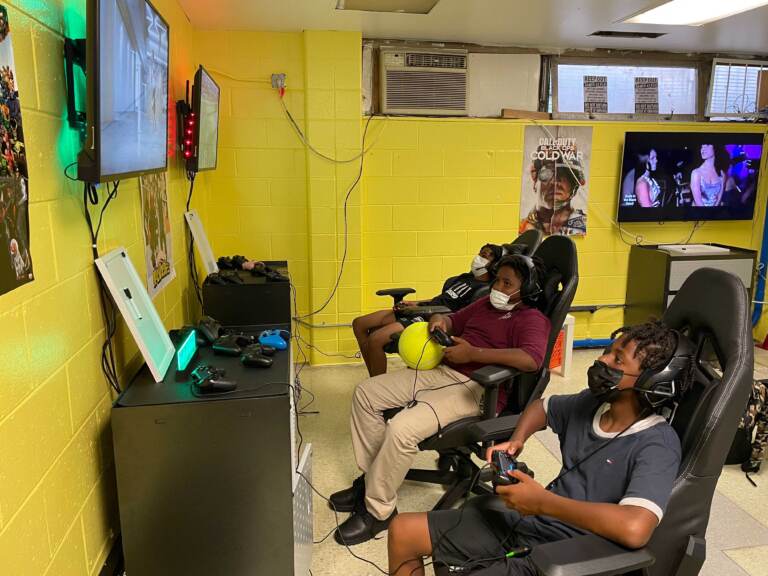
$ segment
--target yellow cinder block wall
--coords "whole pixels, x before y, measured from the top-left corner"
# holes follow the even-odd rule
[[[63,176],[64,167],[75,160],[81,143],[67,125],[63,55],[63,38],[85,36],[85,1],[60,0],[50,2],[4,1],[8,8],[29,164],[31,250],[36,280],[0,297],[0,486],[0,573],[11,576],[81,576],[98,574],[118,530],[109,416],[112,398],[100,369],[101,344],[104,338],[96,278],[82,206],[82,187]],[[168,329],[189,321],[193,294],[189,288],[182,214],[188,185],[174,158],[169,160],[168,184],[177,277],[154,301]],[[99,245],[101,253],[125,245],[141,277],[145,276],[140,200],[137,179],[122,181],[118,196],[106,212]],[[193,75],[193,61],[186,47],[192,44],[192,28],[174,0],[153,0],[171,27],[171,94],[176,98],[183,97],[184,81]],[[125,326],[118,329],[118,357],[122,384],[139,363],[138,352]],[[203,192],[208,187],[205,176],[198,183]]]
[[[360,116],[361,36],[350,32],[310,31],[299,34],[198,32],[200,60],[238,80],[222,78],[225,92],[231,91],[228,116],[222,116],[222,168],[212,178],[209,219],[216,247],[231,252],[247,250],[255,258],[289,258],[297,289],[299,314],[322,307],[333,289],[342,258],[344,233],[343,198],[358,175],[359,163],[333,164],[302,148],[268,83],[271,72],[288,73],[286,103],[316,149],[337,159],[351,159],[359,152],[367,119]],[[484,242],[509,242],[517,236],[520,192],[524,185],[522,149],[526,122],[495,119],[404,118],[372,119],[365,140],[366,153],[361,182],[350,194],[347,210],[348,246],[344,272],[335,297],[307,322],[332,326],[301,333],[315,346],[310,356],[313,363],[345,362],[358,350],[350,328],[336,325],[349,324],[356,315],[387,307],[392,300],[374,295],[377,289],[395,286],[414,286],[417,298],[428,298],[438,293],[445,278],[468,269],[471,258]],[[581,279],[575,304],[622,304],[625,297],[630,235],[621,236],[614,222],[625,131],[765,131],[765,126],[703,123],[569,122],[593,127],[587,237],[577,239]],[[709,222],[697,229],[690,240],[760,248],[768,186],[768,178],[762,179],[753,222]],[[624,321],[622,309],[603,309],[593,314],[577,313],[576,338],[604,338]],[[624,229],[648,243],[680,242],[688,238],[692,223],[627,224]],[[285,236],[296,242],[281,248]],[[248,210],[249,203],[259,203],[259,210]],[[305,216],[306,229],[296,225]],[[285,180],[296,184],[286,191]]]

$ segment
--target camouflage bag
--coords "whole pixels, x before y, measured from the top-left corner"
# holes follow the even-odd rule
[[[732,445],[726,460],[726,464],[741,464],[742,469],[746,472],[754,472],[758,471],[768,448],[768,380],[755,380],[753,384],[752,391],[745,411],[742,417]]]

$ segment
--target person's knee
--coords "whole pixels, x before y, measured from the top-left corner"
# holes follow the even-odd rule
[[[407,417],[409,415],[404,412],[408,410],[406,407],[403,412],[399,413],[396,417],[389,421],[387,428],[387,435],[394,444],[400,448],[410,451],[415,451],[418,444],[422,439],[417,431]]]
[[[353,331],[355,335],[359,337],[363,337],[367,336],[368,324],[367,320],[367,316],[361,316],[353,319],[352,324]]]
[[[426,522],[426,513],[421,512],[419,513],[405,513],[399,514],[393,519],[388,528],[388,546],[390,550],[394,548],[401,549],[418,549],[419,553],[426,553],[425,544],[429,538],[428,534],[424,534],[425,528],[428,533],[428,525]]]

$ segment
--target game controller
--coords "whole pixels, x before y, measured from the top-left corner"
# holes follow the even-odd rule
[[[222,394],[234,391],[237,387],[236,382],[224,379],[225,370],[216,368],[209,365],[202,364],[194,369],[191,374],[193,387],[198,392],[205,394]]]
[[[258,340],[261,345],[271,347],[277,350],[286,350],[288,345],[287,343],[290,338],[290,333],[285,330],[272,329],[274,330],[264,330],[259,336]]]
[[[502,486],[515,484],[520,482],[516,478],[509,476],[509,473],[515,470],[519,470],[533,478],[535,474],[527,466],[524,462],[520,462],[503,450],[497,450],[492,453],[492,459],[491,464],[493,471],[492,483],[494,487],[501,485]]]
[[[232,284],[244,284],[244,282],[235,270],[222,270],[218,273],[227,283]]]
[[[245,366],[267,368],[273,365],[273,359],[264,354],[263,347],[259,344],[253,344],[246,347],[240,357],[241,363]]]
[[[221,325],[214,319],[208,316],[202,316],[197,328],[198,333],[202,335],[205,341],[205,344],[211,344],[219,338],[221,330]]]
[[[439,344],[445,347],[453,346],[457,343],[445,332],[441,329],[437,327],[434,327],[431,333],[434,340]]]
[[[253,266],[250,270],[253,275],[263,276],[272,281],[288,281],[289,279],[278,271],[271,268],[262,262],[257,261],[253,261]]]
[[[213,342],[213,350],[215,354],[230,356],[238,356],[243,353],[243,348],[257,343],[255,337],[243,334],[227,334],[219,337],[217,340]]]

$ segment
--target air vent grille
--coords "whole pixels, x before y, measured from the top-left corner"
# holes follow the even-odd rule
[[[451,54],[429,53],[415,52],[406,54],[406,66],[411,67],[436,68],[441,68],[466,69],[466,56],[461,54]]]
[[[467,82],[466,73],[461,72],[417,71],[386,70],[386,107],[391,110],[421,109],[450,110],[462,111],[466,109]]]

